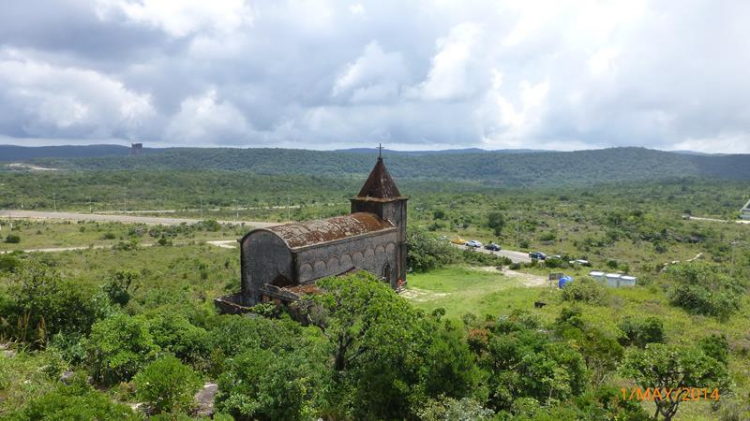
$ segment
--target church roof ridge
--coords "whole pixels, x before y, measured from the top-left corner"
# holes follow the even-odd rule
[[[395,228],[393,224],[371,213],[363,212],[358,212],[347,215],[339,216],[326,219],[278,225],[263,229],[277,234],[291,249],[321,244],[356,236]]]

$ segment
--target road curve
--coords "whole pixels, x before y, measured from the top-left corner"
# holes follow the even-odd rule
[[[37,219],[43,220],[50,219],[76,221],[112,222],[129,223],[137,223],[149,225],[178,225],[183,223],[190,224],[201,222],[201,219],[176,218],[154,217],[128,215],[106,214],[65,212],[32,211],[26,210],[0,210],[0,218]],[[275,222],[253,221],[232,221],[220,220],[219,223],[224,224],[238,224],[243,223],[258,228],[265,228],[280,224]]]

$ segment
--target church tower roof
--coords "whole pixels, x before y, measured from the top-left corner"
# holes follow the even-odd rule
[[[382,156],[379,156],[377,162],[356,198],[394,199],[397,199],[402,197],[396,185],[384,164]]]

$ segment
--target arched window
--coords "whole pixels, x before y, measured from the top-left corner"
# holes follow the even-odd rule
[[[383,270],[382,277],[385,282],[389,284],[391,283],[391,268],[390,263],[386,263],[383,268]]]

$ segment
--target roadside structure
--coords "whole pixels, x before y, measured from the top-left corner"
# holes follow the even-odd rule
[[[740,213],[741,218],[746,220],[750,220],[750,202],[749,200],[741,210]]]

